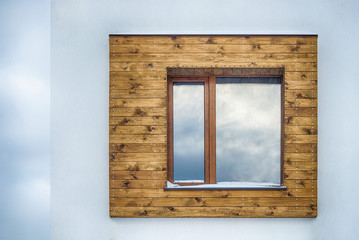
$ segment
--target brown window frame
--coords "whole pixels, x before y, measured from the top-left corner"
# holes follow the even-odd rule
[[[276,74],[277,71],[271,71],[275,74],[255,74],[256,72],[263,73],[260,69],[251,69],[254,74],[236,75],[230,74],[219,74],[197,75],[168,75],[167,80],[167,137],[167,180],[174,184],[173,173],[173,82],[204,82],[204,88],[204,146],[204,155],[205,163],[204,165],[205,179],[204,183],[175,183],[181,186],[208,184],[216,184],[216,77],[280,77],[281,83],[281,139],[280,162],[281,160],[280,169],[280,185],[284,187],[284,133],[285,115],[284,111],[285,105],[284,73],[280,74]],[[215,72],[213,68],[210,72],[211,73]]]

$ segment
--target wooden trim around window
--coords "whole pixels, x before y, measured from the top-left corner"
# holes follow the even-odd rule
[[[285,137],[284,131],[285,111],[285,96],[284,73],[284,68],[250,68],[246,69],[228,68],[168,68],[168,77],[167,86],[168,104],[167,113],[168,125],[167,132],[168,136],[167,153],[167,180],[174,183],[173,174],[173,89],[173,82],[188,82],[199,81],[204,82],[204,120],[205,124],[204,129],[205,147],[204,145],[205,153],[205,164],[204,162],[205,179],[204,183],[176,183],[181,186],[207,184],[216,184],[216,100],[216,77],[281,77],[281,126],[280,175],[280,185],[284,187],[284,159]],[[180,74],[177,76],[174,74]]]
[[[167,105],[167,134],[168,138],[167,145],[167,180],[173,182],[173,84],[172,79],[169,78],[167,84],[167,100],[168,98]]]
[[[210,179],[209,183],[212,184],[216,184],[216,77],[214,76],[210,76],[209,79],[209,95],[210,99],[209,104],[210,112],[209,110],[210,116],[209,120],[210,122],[210,144],[209,149],[210,155],[209,159],[210,169],[209,173],[210,175]]]
[[[173,149],[174,145],[173,132],[173,86],[174,82],[204,82],[204,146],[205,151],[204,156],[205,160],[204,166],[205,176],[204,183],[207,184],[211,183],[210,180],[210,169],[211,169],[209,157],[211,155],[209,151],[210,147],[210,137],[209,104],[209,84],[208,77],[200,77],[194,76],[192,77],[168,77],[167,86],[168,103],[167,114],[168,125],[167,130],[167,178],[169,182],[174,182],[174,178],[173,174],[174,170],[173,157],[174,152]],[[176,183],[183,186],[192,185],[199,185],[203,183]]]
[[[280,156],[281,164],[281,177],[280,182],[281,186],[284,186],[285,185],[284,180],[285,182],[284,175],[284,158],[285,140],[285,86],[284,71],[281,77],[281,144],[280,142],[281,149],[280,154],[281,152],[281,158]]]

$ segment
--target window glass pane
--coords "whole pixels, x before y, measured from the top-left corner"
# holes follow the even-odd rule
[[[280,171],[281,167],[280,154],[281,128],[281,91],[280,78],[274,77],[265,78],[263,77],[258,78],[238,77],[230,77],[226,78],[216,78],[216,148],[217,182],[261,182],[280,183]]]
[[[182,83],[174,83],[173,90],[173,116],[174,138],[174,181],[177,182],[185,181],[192,182],[204,182],[204,87],[203,83]]]

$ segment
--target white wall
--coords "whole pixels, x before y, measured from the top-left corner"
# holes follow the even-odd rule
[[[0,0],[0,240],[45,240],[50,238],[50,0]]]
[[[359,182],[357,171],[359,167],[359,133],[357,125],[359,121],[359,70],[358,53],[359,29],[357,25],[359,18],[359,4],[355,1],[269,1],[263,0],[241,1],[163,1],[142,1],[52,0],[52,101],[52,151],[52,186],[52,240],[147,239],[223,239],[227,238],[250,239],[355,239],[359,232],[356,223],[358,195],[356,190]],[[146,33],[245,34],[318,34],[319,62],[319,215],[317,219],[109,219],[108,214],[108,37],[109,33]]]

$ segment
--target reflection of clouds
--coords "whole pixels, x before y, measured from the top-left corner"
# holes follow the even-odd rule
[[[217,93],[216,112],[217,118],[216,127],[217,175],[217,181],[266,182],[279,183],[280,179],[280,108],[281,104],[279,84],[217,84],[216,89]],[[174,180],[195,180],[204,179],[204,103],[203,86],[193,85],[174,85]]]
[[[203,85],[175,85],[173,89],[174,101],[174,180],[199,180],[204,179],[204,92]]]
[[[266,128],[276,128],[280,123],[280,118],[276,115],[280,114],[280,84],[241,84],[217,84],[216,88],[217,94],[216,110],[217,116],[217,127],[225,126],[227,128],[232,128],[236,123],[238,128],[247,128],[251,127]]]
[[[217,181],[226,181],[271,182],[278,183],[280,179],[280,86],[279,84],[217,84],[216,111],[217,116],[216,123],[217,127],[216,131],[217,139],[216,145],[217,157]]]

